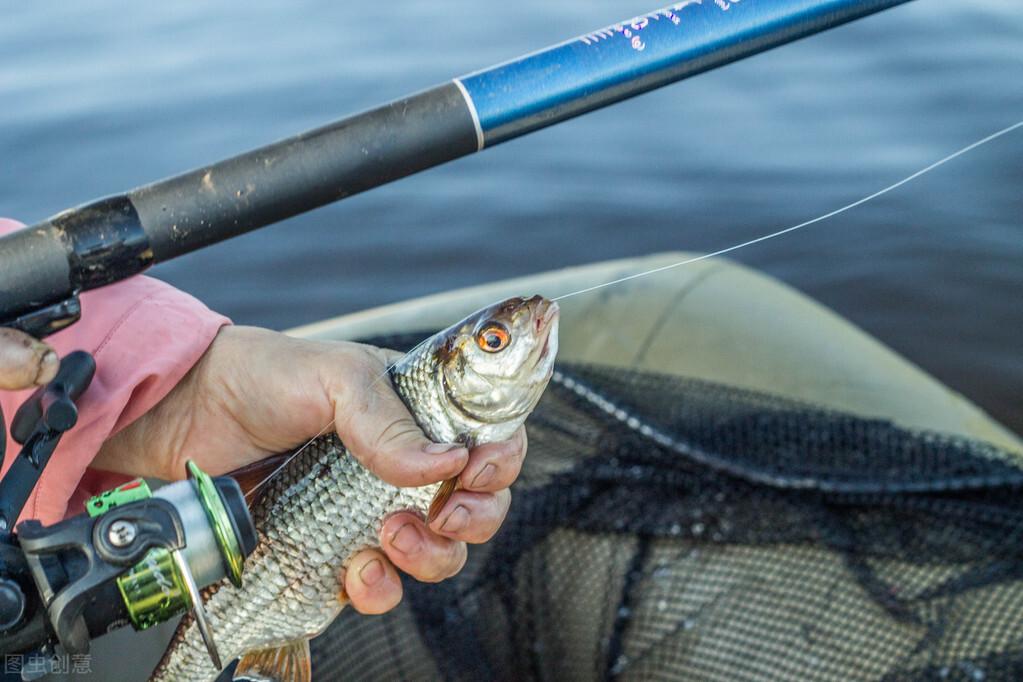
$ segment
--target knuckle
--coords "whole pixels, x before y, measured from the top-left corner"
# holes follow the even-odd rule
[[[496,489],[501,490],[506,489],[514,483],[520,474],[522,465],[520,461],[515,461],[500,468],[498,472],[499,480]]]
[[[455,575],[461,571],[467,560],[467,548],[465,542],[457,542],[453,544],[451,556],[451,561],[448,568],[448,573],[447,578]]]
[[[418,578],[423,582],[438,583],[457,574],[464,565],[467,558],[467,550],[464,542],[448,541],[443,551],[443,555],[439,561],[431,563]]]
[[[421,437],[421,432],[418,426],[411,417],[402,417],[392,421],[379,431],[372,443],[373,449],[385,450],[395,446]]]
[[[516,464],[520,465],[525,456],[527,448],[524,431],[521,427],[512,437],[505,441],[493,444],[493,449],[489,451],[491,460]]]
[[[432,567],[415,576],[419,581],[429,583],[438,583],[449,577],[438,568]]]
[[[488,508],[487,513],[481,514],[478,522],[471,525],[467,530],[467,541],[474,544],[481,544],[490,540],[499,530],[504,521],[509,507],[510,495],[505,495],[506,491],[496,493]]]
[[[388,612],[395,608],[401,603],[403,596],[403,591],[399,582],[395,589],[389,593],[389,596],[372,615],[377,615]]]
[[[488,524],[485,526],[480,526],[468,529],[466,534],[465,541],[471,544],[482,544],[490,540],[496,532],[499,526],[498,524]]]
[[[388,386],[387,382],[375,382],[385,366],[373,356],[374,347],[342,342],[332,349],[331,357],[328,364],[334,368],[325,383],[330,386],[337,405],[346,411],[361,413],[368,411],[372,408],[372,392],[369,388],[377,389],[377,384]]]
[[[518,432],[518,436],[515,440],[516,446],[514,453],[515,458],[520,461],[525,458],[528,448],[528,439],[525,427],[523,425]]]
[[[385,613],[396,607],[402,600],[402,592],[400,583],[396,588],[380,595],[351,595],[349,598],[356,611],[364,615],[377,615]]]

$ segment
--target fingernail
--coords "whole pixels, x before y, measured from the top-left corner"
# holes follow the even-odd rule
[[[433,454],[442,454],[457,449],[463,448],[462,444],[454,443],[431,443],[422,448],[426,453]]]
[[[406,555],[411,555],[415,554],[421,550],[423,545],[423,538],[419,530],[413,525],[409,523],[402,526],[391,538],[391,546]]]
[[[59,367],[59,360],[57,355],[54,351],[50,350],[42,357],[37,378],[37,385],[43,385],[49,382],[55,375]]]
[[[490,483],[496,472],[496,467],[491,463],[487,463],[484,468],[477,473],[470,483],[470,487],[474,488],[483,487]]]
[[[445,532],[459,532],[469,525],[470,517],[468,510],[463,506],[459,504],[448,516],[442,525],[441,530]]]
[[[359,572],[359,576],[364,585],[368,586],[372,586],[380,582],[384,575],[384,569],[379,559],[373,559],[362,567]]]

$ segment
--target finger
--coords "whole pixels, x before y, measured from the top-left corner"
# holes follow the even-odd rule
[[[385,351],[358,345],[349,365],[343,369],[333,394],[335,407],[335,423],[338,434],[356,458],[382,480],[400,487],[421,486],[454,477],[463,470],[468,460],[468,450],[458,443],[436,444],[427,438],[395,392],[386,376]]]
[[[358,553],[349,564],[344,575],[344,589],[349,600],[356,610],[364,614],[380,614],[392,610],[401,600],[403,591],[401,581],[396,570],[382,551],[370,549]]]
[[[454,575],[461,569],[467,558],[465,543],[434,534],[428,530],[421,519],[410,513],[397,513],[386,520],[380,533],[381,547],[395,566],[423,582],[438,582]]]
[[[56,353],[48,346],[17,330],[6,328],[0,328],[0,389],[15,390],[44,385],[53,379],[59,367],[59,361]]]
[[[520,473],[527,448],[526,428],[520,427],[509,441],[487,444],[476,447],[469,454],[469,463],[459,477],[463,489],[481,492],[495,492],[511,486]]]
[[[451,497],[429,526],[430,530],[445,537],[473,544],[480,544],[486,542],[497,532],[504,520],[510,506],[511,494],[508,488],[494,493],[482,493],[457,490]]]

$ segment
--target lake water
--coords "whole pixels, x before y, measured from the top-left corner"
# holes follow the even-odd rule
[[[575,264],[673,249],[709,251],[808,219],[875,191],[958,148],[1023,117],[1023,4],[1009,0],[921,0],[693,79],[156,268],[155,274],[195,294],[239,322],[282,328],[407,297]],[[351,3],[317,0],[149,3],[78,0],[73,3],[15,3],[0,22],[0,214],[33,222],[68,206],[189,169],[653,8],[652,0],[474,1]],[[866,206],[799,233],[738,252],[735,259],[782,279],[862,326],[1018,431],[1023,431],[1023,138],[1021,130]]]

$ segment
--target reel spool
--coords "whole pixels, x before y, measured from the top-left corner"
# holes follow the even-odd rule
[[[149,550],[145,557],[116,579],[116,586],[132,626],[137,630],[144,630],[190,610],[194,613],[211,658],[217,666],[221,667],[210,627],[203,608],[199,590],[226,577],[237,587],[241,586],[244,557],[254,549],[257,538],[237,481],[228,477],[212,478],[191,461],[187,461],[189,478],[160,488],[154,492],[143,479],[136,479],[90,499],[86,506],[89,517],[98,517],[122,505],[152,498],[167,500],[176,508],[185,532],[185,547],[174,551],[160,546]],[[126,521],[112,525],[108,531],[111,544],[127,545],[135,539],[136,529]]]

